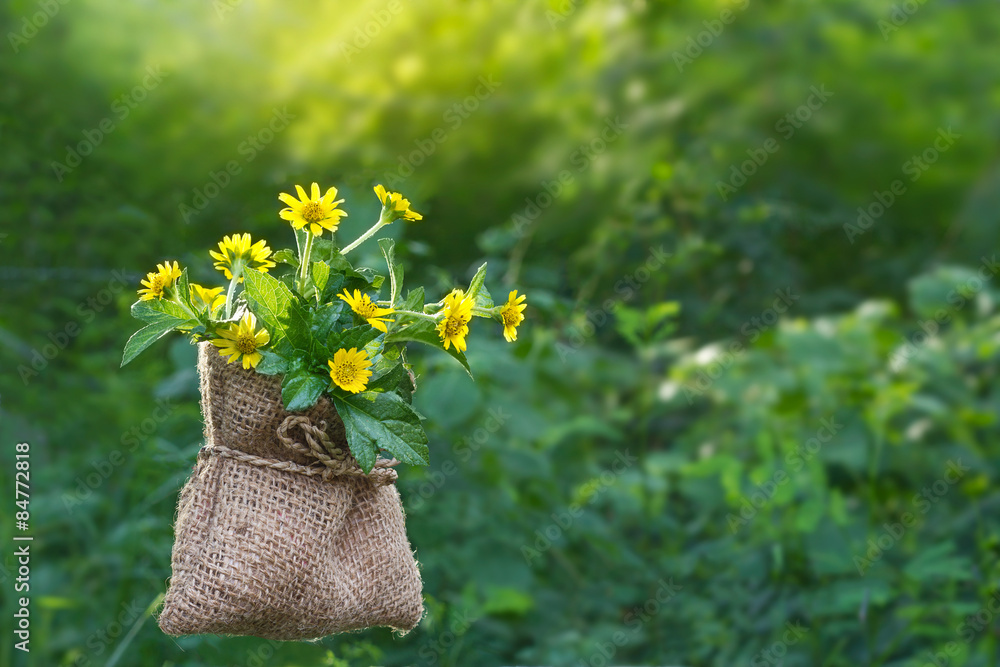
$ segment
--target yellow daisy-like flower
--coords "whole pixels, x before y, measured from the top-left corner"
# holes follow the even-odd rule
[[[209,341],[219,348],[220,355],[229,357],[227,363],[232,363],[242,358],[242,365],[244,369],[255,368],[263,356],[258,350],[269,342],[270,338],[269,333],[263,328],[256,332],[256,319],[254,315],[248,312],[239,323],[232,323],[228,327],[219,329],[217,333],[222,338]]]
[[[226,302],[226,297],[222,293],[225,289],[222,287],[207,289],[200,285],[192,283],[190,286],[190,293],[192,304],[199,313],[207,308],[210,313]]]
[[[467,348],[465,339],[469,332],[468,323],[471,319],[472,315],[473,300],[466,297],[464,291],[460,289],[454,289],[445,299],[445,303],[442,311],[444,318],[438,323],[437,329],[447,351],[452,343],[460,351],[464,352]]]
[[[216,260],[213,267],[224,272],[227,279],[232,279],[232,270],[235,263],[241,261],[244,267],[257,270],[265,273],[276,265],[270,258],[272,251],[266,244],[266,240],[260,240],[252,244],[250,233],[228,235],[218,244],[220,252],[209,250],[211,257]],[[242,274],[238,282],[243,282]]]
[[[353,296],[345,289],[343,293],[338,295],[339,298],[347,303],[351,307],[352,311],[367,321],[369,325],[383,332],[387,332],[387,324],[393,321],[384,317],[395,312],[392,308],[382,308],[373,303],[367,294],[362,295],[359,290],[355,289]]]
[[[332,381],[343,390],[353,393],[358,393],[364,391],[372,373],[370,369],[371,362],[364,350],[358,351],[355,347],[349,350],[341,349],[336,352],[333,359],[328,361]]]
[[[509,293],[508,301],[502,307],[499,314],[501,316],[504,328],[504,337],[509,342],[514,342],[517,338],[517,326],[525,319],[523,314],[522,314],[527,305],[523,303],[526,299],[526,295],[517,296],[517,291],[514,290]]]
[[[340,224],[340,219],[348,214],[337,207],[344,199],[336,199],[338,191],[336,187],[330,187],[321,198],[319,185],[314,182],[311,186],[311,196],[307,196],[305,190],[299,185],[295,185],[299,200],[286,193],[281,193],[278,198],[289,207],[278,212],[281,218],[290,222],[294,229],[301,229],[309,224],[309,231],[315,236],[320,236],[324,229],[334,233]]]
[[[374,187],[375,192],[383,206],[383,216],[387,216],[386,224],[390,223],[400,218],[409,221],[416,221],[421,220],[423,216],[410,208],[410,202],[397,192],[389,192],[380,184]]]
[[[148,273],[146,279],[139,282],[145,287],[137,291],[141,301],[146,301],[156,299],[162,299],[164,294],[164,290],[172,286],[177,279],[182,275],[177,262],[164,261],[164,264],[157,264],[157,271]]]

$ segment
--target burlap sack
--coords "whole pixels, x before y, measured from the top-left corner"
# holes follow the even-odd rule
[[[421,580],[406,534],[392,462],[381,461],[368,477],[362,473],[348,452],[342,422],[326,398],[306,413],[288,414],[280,402],[280,380],[226,362],[212,345],[202,342],[198,353],[206,441],[193,474],[180,494],[172,559],[172,576],[159,619],[160,628],[169,635],[210,634],[250,635],[281,640],[309,639],[372,626],[388,626],[405,632],[413,628],[422,616]]]

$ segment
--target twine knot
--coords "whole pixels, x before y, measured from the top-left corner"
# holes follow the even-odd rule
[[[378,485],[392,484],[399,476],[392,468],[400,463],[397,459],[379,459],[369,473],[362,471],[355,458],[342,448],[333,444],[326,432],[327,423],[321,420],[317,426],[306,416],[298,415],[288,415],[276,430],[279,440],[286,446],[295,451],[315,458],[334,475],[354,475],[367,477]],[[293,428],[298,428],[304,436],[305,445],[288,434]]]
[[[282,461],[261,457],[218,445],[213,445],[203,448],[202,452],[220,455],[257,466],[297,473],[309,476],[321,476],[327,480],[340,476],[358,476],[368,478],[378,487],[394,483],[398,476],[393,467],[400,463],[395,459],[378,459],[369,473],[365,473],[351,454],[332,442],[326,432],[326,421],[315,424],[307,417],[300,415],[288,415],[275,431],[281,443],[290,449],[316,459],[316,464],[305,466],[289,461]],[[297,427],[304,435],[305,445],[292,437],[289,432]]]

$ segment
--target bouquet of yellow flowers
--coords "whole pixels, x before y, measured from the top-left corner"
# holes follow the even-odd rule
[[[280,639],[306,639],[380,624],[409,631],[422,616],[421,581],[405,532],[394,467],[400,463],[428,464],[427,436],[410,402],[416,385],[406,360],[406,345],[412,341],[444,350],[471,373],[465,352],[471,317],[491,318],[501,324],[506,340],[515,341],[526,301],[513,290],[504,304],[496,305],[485,285],[486,263],[479,268],[467,288],[454,289],[437,302],[426,303],[423,286],[403,292],[403,273],[391,238],[377,241],[387,266],[386,275],[349,263],[347,256],[389,223],[423,219],[401,194],[374,187],[382,206],[378,221],[355,241],[340,248],[334,238],[344,212],[334,186],[324,192],[313,182],[310,193],[296,185],[297,197],[282,192],[278,198],[287,206],[278,213],[294,230],[296,248],[275,251],[246,233],[226,236],[210,254],[229,285],[209,288],[193,283],[176,261],[165,261],[144,279],[131,313],[146,324],[126,342],[122,366],[172,330],[182,332],[199,345],[199,368],[206,441],[192,475],[179,496],[170,585],[158,623],[171,635],[206,633],[250,635]],[[270,274],[281,263],[292,269],[278,278]]]
[[[392,239],[378,241],[387,265],[389,294],[379,299],[387,278],[369,268],[353,268],[346,255],[395,220],[421,221],[422,217],[401,194],[374,187],[383,207],[378,221],[358,239],[340,249],[331,238],[345,215],[335,186],[323,193],[315,182],[310,193],[296,185],[298,198],[283,192],[278,198],[288,206],[278,213],[295,229],[296,248],[273,252],[264,240],[253,241],[249,233],[226,236],[211,253],[215,266],[229,280],[228,287],[207,288],[191,282],[176,261],[161,264],[143,280],[132,314],[147,324],[125,344],[123,366],[169,331],[183,332],[196,341],[208,341],[231,362],[264,375],[282,375],[281,396],[287,411],[302,411],[315,405],[322,395],[328,396],[346,426],[350,451],[365,471],[370,470],[381,448],[406,464],[427,465],[426,439],[417,416],[408,406],[405,345],[411,341],[443,349],[471,372],[464,353],[471,317],[493,318],[502,325],[505,338],[513,342],[523,318],[525,297],[512,290],[507,301],[496,306],[485,286],[486,263],[481,266],[466,289],[455,289],[438,302],[426,303],[422,286],[403,294],[403,268],[396,259]],[[277,279],[269,274],[278,262],[289,265],[294,271]]]

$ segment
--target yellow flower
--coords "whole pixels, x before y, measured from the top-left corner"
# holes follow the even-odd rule
[[[370,370],[371,362],[364,350],[358,351],[355,347],[348,350],[340,349],[334,355],[334,359],[328,361],[332,381],[343,390],[353,393],[358,393],[365,390],[367,384],[372,374]]]
[[[422,215],[411,209],[409,200],[403,198],[401,194],[396,192],[389,192],[380,184],[374,187],[375,192],[383,206],[383,214],[386,224],[390,223],[400,218],[409,221],[417,221],[422,219]]]
[[[237,261],[241,261],[244,267],[257,270],[265,273],[277,264],[269,260],[272,252],[263,239],[251,244],[251,237],[249,233],[226,236],[218,244],[220,252],[209,250],[211,257],[215,259],[214,268],[224,272],[227,279],[232,279],[232,269]],[[243,282],[242,274],[238,281]]]
[[[177,279],[182,275],[177,262],[164,261],[164,264],[157,264],[157,271],[148,273],[145,280],[140,281],[145,288],[138,290],[138,294],[141,300],[146,301],[156,299],[162,299],[165,289],[171,287]]]
[[[517,338],[517,327],[524,319],[522,312],[526,307],[526,304],[522,303],[526,299],[526,295],[517,296],[517,290],[510,291],[508,301],[501,308],[499,313],[502,319],[504,330],[504,337],[509,342],[514,342]]]
[[[228,363],[232,363],[242,358],[243,369],[255,368],[263,356],[257,351],[269,342],[270,338],[269,333],[263,328],[255,332],[256,320],[254,315],[248,312],[239,323],[232,323],[225,328],[220,328],[217,333],[222,338],[209,341],[214,345],[220,348],[219,351],[222,356],[229,356]]]
[[[472,315],[473,300],[465,297],[464,291],[460,289],[455,289],[446,297],[444,306],[441,312],[445,317],[436,325],[446,351],[453,343],[458,350],[463,352],[467,349],[465,339],[469,332],[468,323],[471,319]]]
[[[394,313],[393,308],[381,308],[371,301],[367,294],[363,295],[356,288],[352,297],[349,292],[345,289],[343,293],[338,295],[339,298],[347,303],[351,307],[352,311],[367,321],[369,325],[383,332],[387,332],[387,324],[393,321],[382,316]]]
[[[226,302],[226,297],[222,293],[225,288],[221,287],[211,289],[207,289],[200,285],[192,283],[190,285],[190,293],[192,304],[196,310],[200,312],[206,309],[211,313],[217,308]]]
[[[344,199],[335,200],[338,192],[337,187],[330,187],[321,198],[319,185],[314,182],[311,187],[311,197],[307,196],[305,190],[299,185],[295,185],[299,198],[298,200],[286,193],[281,193],[278,198],[289,207],[278,212],[281,218],[290,222],[294,229],[301,229],[308,224],[311,232],[314,236],[320,236],[325,229],[335,233],[341,218],[347,216],[346,212],[336,208]]]

